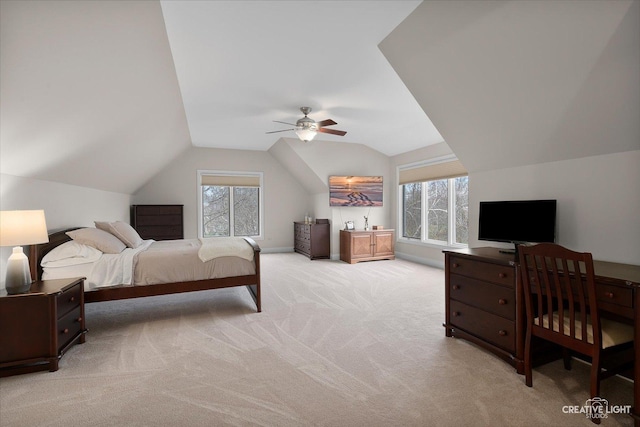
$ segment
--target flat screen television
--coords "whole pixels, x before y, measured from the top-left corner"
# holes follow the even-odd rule
[[[515,247],[520,243],[532,243],[555,242],[556,218],[556,200],[521,200],[519,201],[481,201],[479,207],[479,230],[478,239],[483,240],[514,243]]]

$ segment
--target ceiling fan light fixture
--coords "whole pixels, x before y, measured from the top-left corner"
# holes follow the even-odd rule
[[[300,140],[301,140],[305,142],[309,142],[313,140],[317,133],[318,132],[309,127],[305,128],[302,128],[295,131]]]
[[[332,126],[337,124],[334,120],[329,119],[318,122],[308,117],[308,114],[313,110],[309,107],[301,107],[300,109],[304,115],[304,117],[296,121],[295,128],[266,132],[268,134],[291,131],[294,130],[301,141],[308,142],[312,141],[317,134],[318,133],[332,134],[335,135],[344,136],[347,132],[338,130],[325,128],[328,126]],[[273,122],[294,126],[293,123],[278,121]]]

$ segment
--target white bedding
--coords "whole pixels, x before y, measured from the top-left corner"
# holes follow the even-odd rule
[[[251,246],[247,244],[246,240],[240,237],[214,237],[212,238],[200,238],[201,245],[198,252],[199,258],[204,262],[206,262],[216,258],[228,256],[236,256],[251,261],[253,260],[254,252]]]
[[[126,248],[119,254],[103,254],[97,259],[91,262],[74,265],[69,265],[61,267],[52,267],[43,264],[43,270],[42,279],[46,280],[77,277],[85,277],[85,291],[118,285],[133,285],[133,262],[135,257],[138,253],[147,249],[154,241],[152,240],[146,240],[136,249]]]
[[[116,286],[129,286],[179,282],[255,274],[255,264],[253,260],[253,249],[244,239],[240,239],[242,245],[240,253],[245,252],[247,247],[251,252],[250,260],[246,260],[246,253],[241,256],[225,252],[226,256],[222,256],[220,252],[212,259],[205,262],[199,259],[199,250],[202,245],[200,241],[193,239],[189,240],[162,241],[145,240],[137,249],[126,248],[119,254],[103,254],[94,262],[83,262],[79,264],[53,268],[44,266],[42,279],[85,277],[85,291]]]
[[[147,249],[155,241],[151,240],[145,240],[141,245],[136,248],[126,248],[119,254],[103,254],[101,258],[94,263],[91,273],[91,285],[90,289],[94,289],[102,287],[108,287],[118,285],[133,285],[133,277],[134,259],[138,253]]]

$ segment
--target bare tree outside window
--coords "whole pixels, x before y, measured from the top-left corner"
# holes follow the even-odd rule
[[[403,201],[404,205],[403,214],[403,236],[408,238],[417,239],[421,238],[421,221],[422,211],[421,203],[422,193],[422,183],[411,183],[403,185]]]
[[[468,182],[468,176],[455,178],[455,219],[456,243],[467,244],[469,235],[468,230],[468,215],[469,211],[468,200],[469,193]]]
[[[234,236],[254,236],[259,234],[259,189],[255,187],[233,187],[234,225]]]
[[[444,241],[445,243],[448,239],[448,209],[449,203],[448,180],[427,181],[428,207],[427,218],[428,225],[427,230],[428,233],[427,238],[431,240]]]
[[[230,236],[230,187],[218,186],[202,186],[202,201],[203,223],[203,237],[209,237]]]
[[[204,185],[202,191],[203,237],[240,236],[256,236],[260,234],[259,205],[259,187],[239,187]]]
[[[461,177],[404,184],[402,188],[402,234],[404,238],[421,240],[427,242],[450,245],[468,245],[468,176]],[[425,227],[426,234],[422,240],[422,227]]]

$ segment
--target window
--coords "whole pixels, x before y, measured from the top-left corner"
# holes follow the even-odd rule
[[[262,173],[247,173],[204,171],[198,171],[199,225],[199,237],[248,236],[260,238],[262,234]]]
[[[468,244],[468,177],[461,164],[457,160],[425,164],[399,169],[400,195],[401,200],[400,211],[402,237],[409,240],[442,245],[455,246]]]

